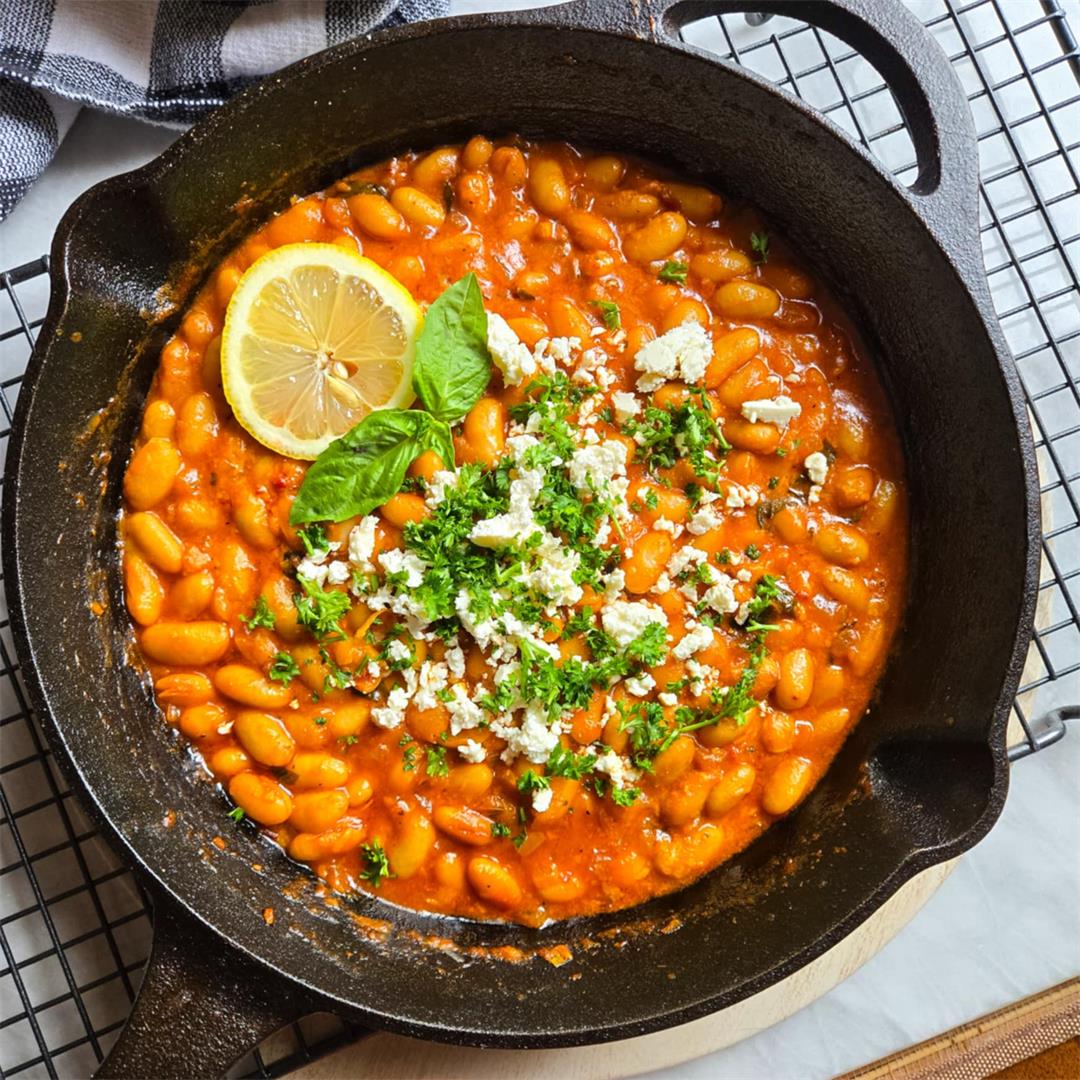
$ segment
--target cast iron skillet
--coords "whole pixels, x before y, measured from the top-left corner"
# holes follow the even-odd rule
[[[4,565],[13,624],[30,697],[75,785],[147,884],[155,906],[155,947],[138,1005],[103,1075],[217,1075],[263,1035],[304,1012],[327,1008],[375,1026],[424,1038],[499,1047],[565,1046],[633,1036],[700,1017],[773,984],[839,941],[917,871],[965,851],[989,830],[1006,796],[1005,725],[1028,639],[1035,596],[1039,526],[1033,452],[1016,377],[991,309],[977,236],[977,149],[965,99],[944,57],[909,12],[880,0],[804,1],[797,13],[857,47],[886,77],[914,133],[920,176],[905,190],[825,119],[758,79],[677,42],[678,25],[746,4],[657,0],[633,5],[572,4],[535,13],[456,19],[359,40],[303,61],[219,110],[147,167],[96,186],[69,210],[53,243],[51,306],[20,393],[4,490]],[[228,822],[225,803],[163,727],[144,674],[126,661],[131,639],[115,557],[121,478],[159,349],[205,269],[295,192],[313,191],[347,170],[403,149],[462,139],[475,132],[539,134],[638,153],[753,199],[832,281],[878,357],[908,452],[913,561],[906,625],[873,707],[806,804],[752,847],[689,889],[621,913],[534,930],[421,915],[363,897],[329,908],[317,899],[312,879],[249,829]],[[532,955],[538,947],[569,942],[575,960],[559,969]],[[483,950],[510,944],[533,958],[514,965]],[[678,915],[677,932],[654,932]]]

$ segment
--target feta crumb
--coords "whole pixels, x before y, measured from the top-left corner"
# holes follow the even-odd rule
[[[440,703],[438,695],[448,684],[449,669],[446,663],[435,661],[425,661],[420,668],[417,691],[413,698],[413,702],[417,709],[424,710],[434,709]]]
[[[503,761],[509,763],[520,754],[535,764],[545,764],[552,751],[558,743],[562,728],[558,722],[548,726],[546,708],[541,702],[532,702],[526,708],[524,717],[519,726],[514,723],[511,717],[504,715],[492,722],[491,729],[496,736],[505,740],[507,745],[501,756]]]
[[[712,504],[699,507],[687,524],[687,529],[692,535],[700,536],[722,525],[722,518]]]
[[[747,568],[742,568],[736,572],[736,577],[740,582],[747,583],[751,581],[753,576],[752,572]]]
[[[677,659],[686,660],[695,653],[712,644],[714,639],[714,633],[711,627],[699,624],[688,632],[675,646],[673,653]]]
[[[463,678],[465,674],[465,660],[464,653],[462,649],[455,639],[452,645],[446,650],[445,657],[450,674],[457,679]]]
[[[601,615],[602,626],[605,632],[615,640],[618,646],[625,647],[633,641],[651,624],[658,623],[666,627],[668,623],[666,614],[659,608],[647,602],[617,600],[604,605]]]
[[[616,391],[612,396],[611,400],[615,418],[620,423],[624,423],[640,413],[642,405],[633,393],[622,391]]]
[[[716,583],[709,588],[704,595],[703,602],[720,614],[730,614],[738,608],[738,602],[734,593],[734,584],[731,578],[724,574],[719,574]]]
[[[686,544],[674,552],[667,565],[667,573],[672,577],[677,577],[685,571],[693,569],[700,565],[708,565],[709,556],[707,552],[690,544]]]
[[[522,342],[503,317],[493,312],[487,312],[487,345],[493,361],[502,374],[504,383],[509,387],[518,385],[536,372],[537,362],[529,348]]]
[[[391,690],[384,706],[373,708],[371,715],[373,723],[385,729],[394,729],[403,723],[410,696],[407,688],[399,686]]]
[[[616,440],[608,440],[579,449],[573,453],[569,466],[570,480],[579,491],[595,490],[603,491],[610,481],[625,474],[627,450],[624,444]]]
[[[780,395],[774,398],[745,401],[741,406],[742,415],[752,423],[764,422],[773,424],[782,430],[786,428],[790,422],[801,414],[801,405],[785,395]]]
[[[542,469],[520,470],[519,476],[510,483],[508,512],[476,522],[468,537],[477,546],[489,548],[519,545],[531,538],[539,528],[533,515],[532,502],[543,487],[544,473]]]
[[[804,461],[804,466],[809,477],[813,484],[819,486],[824,485],[829,468],[828,461],[824,453],[818,451],[808,455]]]
[[[535,813],[542,813],[550,807],[553,797],[553,792],[550,787],[537,790],[532,793],[532,808]]]
[[[351,530],[348,539],[347,553],[349,561],[362,570],[370,572],[374,569],[371,561],[376,538],[376,532],[379,520],[375,515],[367,515]]]
[[[705,329],[694,320],[690,320],[649,342],[639,350],[634,359],[634,368],[642,373],[637,382],[637,388],[644,392],[652,392],[669,380],[681,378],[688,383],[699,383],[703,377],[712,354],[712,343]]]
[[[684,530],[684,526],[664,517],[659,517],[654,521],[653,526],[655,530],[668,532],[674,538],[680,537]]]
[[[456,736],[465,730],[471,730],[481,725],[485,717],[483,709],[471,700],[464,685],[456,682],[451,688],[451,696],[445,704],[450,717],[450,728],[451,734]]]
[[[612,749],[607,749],[600,753],[600,746],[589,748],[596,754],[595,771],[606,774],[610,779],[613,785],[618,788],[623,788],[637,780],[641,774]]]
[[[468,739],[462,744],[457,747],[458,753],[467,761],[474,763],[482,763],[486,758],[486,750],[484,745],[472,739]]]
[[[320,587],[325,583],[330,567],[321,564],[312,557],[307,557],[298,563],[296,569],[297,575],[318,584]]]
[[[644,672],[636,676],[625,679],[623,684],[628,692],[634,696],[643,697],[652,689],[656,686],[655,679],[649,674]]]
[[[412,590],[422,584],[428,565],[413,553],[397,548],[380,553],[377,560],[387,575],[405,574],[404,585]]]
[[[677,705],[678,701],[678,696],[674,693],[665,691],[658,694],[658,699],[661,704],[669,707]]]
[[[428,486],[428,490],[425,494],[425,501],[429,507],[433,508],[441,504],[446,498],[448,493],[457,488],[459,481],[459,475],[456,471],[448,470],[439,470],[433,476]]]

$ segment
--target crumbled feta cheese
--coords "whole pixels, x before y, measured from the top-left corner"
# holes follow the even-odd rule
[[[620,423],[625,423],[640,413],[642,407],[636,396],[632,393],[621,391],[616,391],[611,398],[615,419]]]
[[[722,525],[722,518],[712,504],[700,506],[687,524],[687,529],[692,535],[700,536]]]
[[[457,747],[458,753],[467,761],[474,763],[482,763],[486,758],[486,750],[484,745],[472,739],[468,739],[462,744]]]
[[[438,694],[447,687],[449,679],[449,670],[446,663],[435,661],[425,661],[420,668],[417,691],[413,698],[414,705],[421,710],[431,710],[440,704]],[[391,648],[399,642],[393,642]]]
[[[700,624],[689,630],[684,637],[675,645],[673,652],[677,659],[686,660],[695,653],[712,644],[714,639],[714,633],[711,627]]]
[[[745,583],[751,582],[753,576],[752,572],[747,568],[741,568],[735,575],[738,581]]]
[[[619,598],[625,589],[625,572],[620,568],[615,568],[603,579],[604,589],[605,601],[609,603]]]
[[[507,438],[506,443],[509,455],[515,463],[520,466],[527,451],[532,448],[540,445],[540,440],[533,435],[526,433],[514,435]]]
[[[394,639],[388,645],[386,651],[387,658],[392,662],[402,662],[409,661],[412,655],[410,650],[406,644],[399,639]]]
[[[325,583],[330,567],[321,564],[312,557],[308,557],[300,561],[296,568],[297,575],[318,584],[320,587]]]
[[[716,669],[708,665],[703,664],[691,658],[686,661],[687,673],[691,680],[691,692],[698,696],[704,692],[706,684],[712,680],[716,674]]]
[[[669,707],[677,705],[678,701],[678,696],[674,693],[665,691],[658,694],[658,699],[661,704]]]
[[[637,638],[650,624],[657,623],[667,627],[667,616],[661,609],[647,602],[618,600],[605,604],[601,614],[602,625],[605,632],[615,640],[618,646],[625,647]]]
[[[804,466],[812,484],[821,485],[825,483],[829,466],[827,457],[819,450],[808,455],[804,461]]]
[[[479,726],[485,718],[484,710],[470,699],[464,685],[456,682],[451,688],[451,697],[444,703],[450,716],[450,730],[452,735],[457,735],[466,730],[472,730]]]
[[[380,553],[377,560],[387,575],[405,574],[404,585],[409,589],[415,588],[422,584],[428,565],[413,553],[397,548]]]
[[[642,374],[637,381],[637,388],[644,392],[652,392],[669,380],[680,378],[687,383],[699,383],[703,377],[712,354],[712,343],[705,329],[694,320],[689,320],[644,345],[635,356],[634,368]]]
[[[554,606],[573,606],[582,598],[583,590],[575,580],[574,575],[580,567],[581,555],[576,551],[563,545],[558,538],[545,531],[539,544],[532,552],[536,562],[535,568],[523,574],[522,579],[527,585],[539,593],[550,598]]]
[[[443,503],[449,492],[457,488],[459,481],[459,475],[456,471],[446,470],[439,470],[433,475],[425,495],[425,500],[428,506],[433,508]]]
[[[553,797],[553,791],[548,787],[537,790],[532,793],[532,808],[535,813],[542,813],[550,807]]]
[[[746,601],[739,605],[734,615],[735,622],[740,626],[744,624],[749,616],[750,608],[750,601]]]
[[[693,569],[701,565],[707,566],[709,558],[708,553],[690,544],[686,544],[674,552],[667,565],[667,573],[672,577],[676,578],[685,571]]]
[[[625,474],[627,449],[624,444],[616,440],[607,440],[575,450],[569,465],[570,480],[579,491],[595,490],[603,491],[610,481]]]
[[[543,338],[536,344],[533,354],[537,366],[542,370],[550,374],[554,372],[556,363],[562,364],[565,368],[569,366],[574,352],[581,349],[582,341],[576,337],[558,337],[556,338]]]
[[[764,422],[773,424],[782,430],[786,428],[790,422],[801,414],[801,405],[785,395],[780,395],[774,398],[745,401],[741,406],[742,415],[752,423]]]
[[[664,517],[659,517],[654,521],[653,526],[655,530],[668,532],[674,538],[680,537],[684,530],[684,526],[674,522]]]
[[[487,345],[495,366],[501,371],[506,386],[517,386],[536,372],[537,364],[532,352],[519,338],[503,317],[493,312],[487,312]]]
[[[734,593],[734,583],[731,578],[724,574],[719,574],[716,582],[704,593],[703,602],[720,614],[728,614],[734,612],[739,605]]]
[[[540,702],[532,702],[526,708],[524,717],[518,727],[509,716],[501,716],[491,723],[491,730],[496,736],[505,740],[507,745],[501,756],[502,760],[508,763],[520,754],[535,764],[544,764],[559,741],[562,728],[558,722],[548,726],[546,707]]]
[[[349,561],[363,571],[370,571],[374,569],[371,560],[374,549],[377,527],[380,520],[374,515],[367,515],[350,531],[347,548]]]
[[[607,749],[600,752],[600,746],[595,746],[590,749],[596,754],[595,771],[606,774],[616,788],[623,788],[637,780],[640,775],[639,771],[631,767],[624,758],[619,755],[613,750]]]
[[[463,678],[465,674],[465,654],[455,638],[454,642],[446,649],[445,658],[450,673],[454,678],[459,679]]]
[[[623,683],[628,693],[639,697],[643,697],[652,689],[656,686],[655,679],[649,674],[644,672],[636,676],[628,677]]]
[[[476,522],[468,538],[478,546],[490,548],[519,545],[531,538],[539,528],[533,515],[532,502],[543,487],[544,473],[542,469],[521,470],[518,477],[511,481],[509,495],[509,512]]]
[[[379,706],[372,709],[371,717],[374,724],[385,729],[394,729],[403,723],[410,698],[409,690],[405,687],[399,686],[391,689],[384,706]]]
[[[650,590],[650,592],[660,595],[667,592],[671,589],[671,580],[668,573],[664,570],[659,576],[656,582]]]

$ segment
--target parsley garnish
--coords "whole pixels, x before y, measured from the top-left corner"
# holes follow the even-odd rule
[[[665,283],[684,284],[686,280],[689,268],[688,264],[679,261],[671,260],[667,260],[664,264],[658,274],[659,280]]]
[[[750,544],[745,549],[746,557],[752,560],[757,560],[760,556],[760,550],[756,545]]]
[[[250,631],[260,627],[274,629],[276,624],[274,615],[270,609],[266,597],[260,594],[256,600],[251,616],[240,616],[240,620]]]
[[[751,233],[750,240],[751,249],[754,254],[754,263],[761,264],[768,262],[769,248],[769,238],[767,233],[763,231]]]
[[[309,629],[315,637],[321,640],[338,640],[343,637],[338,625],[339,621],[348,611],[351,605],[347,592],[323,590],[316,582],[298,574],[297,579],[303,590],[303,594],[294,594],[293,600],[297,611],[297,619],[299,623]]]
[[[268,671],[268,678],[273,681],[281,682],[284,686],[288,686],[294,678],[298,677],[300,673],[299,667],[292,655],[288,652],[278,651],[275,655]]]
[[[607,329],[614,331],[621,327],[621,317],[620,310],[617,304],[611,301],[595,300],[590,303],[599,310],[602,319]]]
[[[517,781],[517,786],[518,790],[524,793],[539,791],[546,789],[550,787],[550,781],[546,776],[542,776],[530,769],[521,775]]]
[[[491,828],[491,834],[493,838],[508,838],[511,834],[511,830],[508,825],[501,822],[493,822]]]
[[[228,812],[227,816],[233,821],[238,823],[243,820],[245,816],[245,812],[241,807],[237,806]]]
[[[449,766],[445,747],[426,747],[426,766],[428,775],[434,778],[445,777],[449,775]]]
[[[574,780],[579,780],[594,769],[596,756],[587,753],[577,754],[560,743],[552,751],[546,764],[547,774],[551,776],[568,778]]]
[[[613,804],[623,807],[630,807],[641,796],[641,792],[639,788],[635,787],[613,787],[610,793]]]
[[[329,551],[330,545],[324,527],[321,523],[313,523],[297,529],[297,534],[306,553],[310,557],[320,553]]]
[[[380,841],[376,839],[370,843],[361,844],[361,852],[365,865],[360,874],[361,878],[370,882],[376,889],[385,878],[396,876],[391,873],[387,856]]]
[[[709,410],[703,391],[694,390],[683,403],[666,409],[653,405],[646,408],[640,419],[634,417],[623,426],[623,433],[632,437],[637,444],[635,459],[644,463],[651,472],[672,468],[681,460],[688,460],[698,477],[714,485],[719,475],[722,454],[731,448]],[[648,495],[656,493],[647,491],[644,497],[648,506]]]

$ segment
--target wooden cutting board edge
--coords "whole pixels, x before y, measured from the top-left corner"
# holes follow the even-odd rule
[[[452,1046],[377,1032],[289,1073],[290,1078],[316,1080],[346,1077],[379,1080],[548,1080],[614,1080],[661,1068],[675,1066],[730,1046],[784,1020],[833,988],[875,955],[925,904],[953,870],[955,861],[928,869],[904,885],[875,914],[825,954],[777,984],[740,1003],[690,1023],[645,1036],[595,1046],[535,1051],[489,1050]]]

